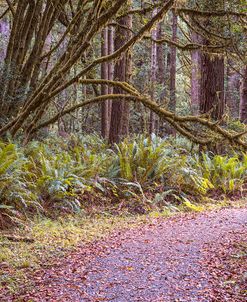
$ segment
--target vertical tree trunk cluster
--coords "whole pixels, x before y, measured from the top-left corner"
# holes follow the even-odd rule
[[[150,94],[151,98],[156,99],[156,101],[162,102],[167,93],[166,89],[168,88],[170,98],[168,106],[171,111],[175,112],[176,108],[176,74],[177,52],[177,48],[171,45],[169,52],[167,56],[167,62],[166,71],[165,69],[164,54],[162,45],[156,43],[155,40],[159,40],[163,38],[162,33],[162,23],[160,22],[157,27],[153,29],[151,34],[152,38],[151,51],[151,75],[150,79],[151,85]],[[159,129],[159,120],[155,113],[150,112],[150,120],[149,133],[156,133]],[[174,12],[172,15],[172,41],[176,42],[177,40],[178,17]],[[157,91],[157,87],[155,87],[159,85],[159,90],[162,86],[162,90],[158,96],[155,95],[155,91]],[[171,130],[166,129],[167,133]],[[158,11],[155,9],[154,14]]]
[[[101,106],[101,134],[103,138],[108,139],[109,137],[110,126],[111,120],[111,113],[112,107],[111,100],[106,100]],[[101,35],[101,54],[102,56],[106,56],[112,54],[114,51],[114,30],[112,26],[109,26],[103,30]],[[113,80],[114,78],[114,64],[111,62],[105,62],[101,64],[101,78],[104,79]],[[101,95],[112,94],[113,90],[112,86],[106,85],[101,85]]]
[[[4,62],[4,66],[0,76],[0,118],[3,116],[8,119],[17,113],[19,107],[22,106],[27,97],[37,86],[41,70],[42,53],[49,33],[61,13],[61,9],[66,5],[67,0],[58,1],[58,0],[44,2],[44,1],[35,0],[33,1],[19,0],[17,3],[10,34],[9,41]]]

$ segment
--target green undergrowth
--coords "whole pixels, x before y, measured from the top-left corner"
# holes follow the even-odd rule
[[[132,214],[144,214],[156,210],[161,211],[165,208],[181,207],[198,210],[209,197],[219,202],[227,198],[242,199],[246,194],[247,170],[247,154],[243,152],[238,153],[228,150],[227,154],[215,155],[209,152],[198,155],[198,151],[192,151],[191,146],[187,141],[179,139],[161,138],[155,135],[148,137],[141,135],[126,139],[111,148],[97,135],[80,136],[71,136],[66,139],[51,136],[42,141],[33,141],[24,147],[15,142],[0,142],[0,228],[8,228],[14,225],[24,225],[38,215],[55,218],[61,214],[66,215],[85,212],[97,212],[99,208],[113,214],[126,211]]]

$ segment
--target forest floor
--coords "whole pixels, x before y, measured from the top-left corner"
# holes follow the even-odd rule
[[[235,209],[231,208],[199,213],[180,214],[169,218],[154,218],[142,223],[137,227],[113,232],[107,238],[98,240],[79,246],[65,257],[54,257],[53,262],[36,270],[30,269],[28,274],[29,286],[23,285],[18,294],[12,293],[0,292],[0,301],[70,301],[77,302],[81,301],[90,302],[107,301],[122,302],[147,301],[151,302],[166,301],[220,301],[247,301],[247,207]]]

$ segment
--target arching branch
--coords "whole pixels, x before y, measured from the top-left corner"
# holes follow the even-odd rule
[[[219,50],[223,49],[228,45],[204,45],[195,43],[191,43],[183,44],[175,42],[170,39],[165,38],[159,39],[154,39],[151,37],[147,37],[149,38],[153,41],[158,44],[162,44],[165,43],[169,45],[174,46],[179,49],[183,51],[189,51],[196,50],[201,49],[199,50],[206,51]]]
[[[197,9],[181,8],[177,8],[174,10],[178,13],[184,13],[188,15],[196,16],[201,17],[222,17],[226,16],[243,17],[247,18],[247,14],[246,13],[231,11],[224,10],[212,11],[202,11]]]
[[[142,104],[154,112],[169,123],[182,135],[186,137],[196,144],[205,145],[215,142],[215,139],[220,140],[227,140],[232,145],[240,149],[247,150],[247,142],[241,139],[247,133],[246,131],[239,133],[230,131],[220,126],[220,122],[211,121],[207,115],[194,116],[190,115],[184,116],[180,116],[166,109],[159,106],[159,104],[150,99],[150,97],[145,95],[141,95],[137,90],[128,83],[122,82],[98,79],[89,79],[85,80],[80,80],[80,84],[105,84],[120,87],[123,91],[129,94],[112,94],[99,96],[75,105],[59,113],[49,120],[37,126],[33,131],[34,132],[55,122],[62,116],[67,114],[79,108],[92,104],[101,102],[107,100],[117,100],[137,102]],[[205,136],[205,128],[201,134],[193,133],[193,129],[188,129],[186,123],[198,124],[208,129],[212,133]]]

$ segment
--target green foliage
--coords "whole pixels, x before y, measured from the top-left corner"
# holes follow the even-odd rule
[[[123,178],[132,181],[137,181],[142,184],[148,181],[160,181],[162,177],[167,169],[172,168],[173,162],[169,157],[167,152],[168,148],[168,143],[160,138],[154,135],[147,138],[143,136],[139,136],[135,139],[126,139],[118,145],[115,146],[117,151],[117,156],[114,163],[115,166],[113,170],[117,173],[114,176]]]
[[[19,148],[13,144],[5,144],[1,143],[0,148],[0,213],[3,221],[7,218],[16,221],[20,215],[34,209],[39,212],[51,207],[70,210],[75,212],[80,210],[81,205],[78,196],[83,194],[86,191],[90,191],[92,187],[92,180],[100,174],[104,174],[110,153],[103,149],[103,153],[98,149],[105,144],[97,136],[92,136],[80,141],[72,136],[69,140],[65,142],[59,138],[56,139],[52,137],[44,142],[33,142],[24,148]]]
[[[206,194],[207,190],[213,187],[210,181],[197,172],[195,168],[190,165],[190,156],[187,154],[185,149],[175,147],[167,140],[162,139],[154,135],[150,136],[152,137],[147,138],[143,136],[137,136],[136,138],[126,139],[117,146],[116,144],[117,156],[111,170],[115,172],[114,177],[120,177],[128,180],[137,182],[144,186],[150,185],[153,186],[157,183],[162,183],[169,193],[171,188],[177,192],[177,196],[182,195],[179,193],[189,193],[197,195]]]
[[[117,203],[123,200],[133,201],[146,204],[148,209],[153,205],[160,207],[180,204],[190,210],[194,209],[194,201],[200,201],[209,191],[219,190],[226,194],[237,191],[241,191],[247,179],[247,155],[243,153],[230,156],[225,156],[209,154],[193,155],[187,151],[189,147],[186,142],[179,140],[173,142],[169,139],[162,139],[154,135],[150,137],[138,136],[131,138],[127,138],[112,149],[97,135],[82,137],[72,136],[65,140],[60,138],[52,137],[42,142],[33,141],[24,148],[12,143],[0,143],[0,220],[1,228],[6,222],[19,222],[30,213],[50,213],[52,209],[74,212],[78,212],[91,198],[100,203],[102,199]]]
[[[232,192],[237,190],[241,190],[242,187],[247,177],[247,155],[243,153],[241,156],[235,155],[231,157],[218,155],[212,156],[209,154],[203,154],[201,160],[198,156],[196,159],[196,166],[200,172],[201,169],[202,176],[210,182],[214,188],[222,190],[226,193]]]
[[[24,166],[26,161],[22,154],[15,145],[10,143],[6,144],[0,143],[0,226],[3,225],[3,221],[19,221],[19,210],[24,209],[31,207],[40,207],[39,203],[35,202],[36,196],[29,190],[25,181],[25,171]]]
[[[240,133],[245,131],[246,130],[246,126],[245,124],[240,122],[239,119],[234,119],[236,120],[230,119],[227,123],[227,128],[230,130],[232,130],[236,132],[240,132]]]

